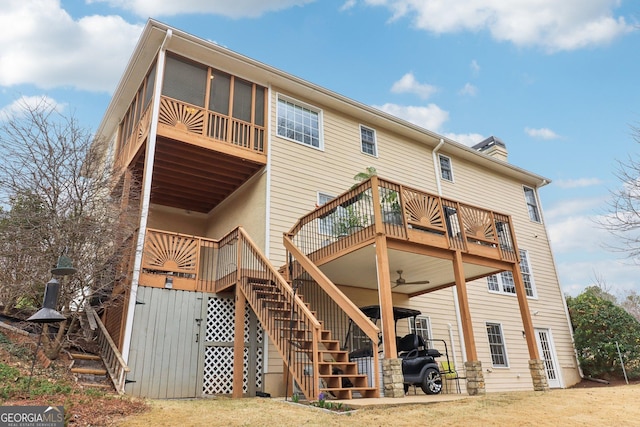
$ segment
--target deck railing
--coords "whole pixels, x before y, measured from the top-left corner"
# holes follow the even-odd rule
[[[386,180],[375,176],[321,206],[300,219],[288,233],[295,244],[313,261],[328,260],[346,248],[351,248],[366,244],[372,240],[377,230],[385,233],[388,237],[431,244],[447,249],[475,252],[484,250],[483,254],[514,263],[517,259],[514,236],[510,216],[460,202]]]
[[[265,153],[266,133],[265,127],[257,125],[225,115],[214,112],[185,102],[162,96],[160,102],[160,107],[158,123],[210,139],[212,143],[221,142],[259,153]],[[152,107],[153,102],[150,102],[138,122],[134,124],[130,134],[119,149],[114,164],[115,169],[120,169],[129,163],[147,136],[150,128]]]
[[[195,290],[207,292],[215,292],[216,270],[216,252],[219,244],[216,240],[153,229],[147,229],[142,260],[142,269],[140,283],[149,286],[187,290]]]
[[[230,116],[217,113],[198,106],[162,96],[160,102],[159,123],[198,135],[206,137],[216,141],[230,144],[253,151],[263,153],[265,152],[265,128]]]
[[[136,153],[147,136],[149,132],[151,119],[152,103],[149,104],[136,124],[131,133],[119,149],[114,164],[114,169],[119,170],[127,166]]]

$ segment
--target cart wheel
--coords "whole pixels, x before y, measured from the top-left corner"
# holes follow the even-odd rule
[[[421,388],[424,393],[430,395],[437,394],[441,392],[442,388],[442,381],[441,376],[438,370],[434,368],[430,367],[426,369],[424,378],[422,379]]]

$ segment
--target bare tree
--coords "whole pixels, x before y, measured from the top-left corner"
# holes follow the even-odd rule
[[[118,189],[108,164],[107,144],[96,140],[88,130],[82,128],[73,117],[64,116],[52,105],[43,100],[35,106],[24,103],[20,111],[0,121],[0,200],[3,207],[0,218],[0,295],[6,312],[18,306],[40,308],[45,283],[52,279],[51,270],[62,253],[69,257],[77,270],[76,274],[62,278],[58,309],[66,318],[55,334],[43,333],[44,353],[54,359],[76,329],[85,303],[97,296],[109,295],[115,283],[119,280],[117,267],[126,251],[123,245],[134,229],[135,205],[130,205],[129,211],[122,209]]]
[[[616,176],[623,184],[618,190],[612,191],[607,214],[598,222],[616,238],[617,242],[613,245],[609,245],[610,249],[626,253],[628,257],[636,263],[640,263],[640,160],[637,156],[629,155],[626,161],[619,161]],[[640,143],[640,127],[632,127],[632,134],[635,141]]]
[[[626,292],[622,299],[621,305],[625,310],[639,321],[640,321],[640,296],[635,290],[631,290]]]

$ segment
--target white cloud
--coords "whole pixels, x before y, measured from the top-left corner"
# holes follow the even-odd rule
[[[478,75],[480,71],[480,67],[477,61],[475,59],[471,61],[470,67],[474,76],[476,76]]]
[[[582,188],[596,186],[600,185],[604,182],[598,178],[593,177],[593,178],[566,179],[561,179],[553,181],[557,186],[564,189],[577,188]]]
[[[462,144],[470,147],[484,140],[486,138],[479,134],[475,133],[465,134],[445,133],[444,136]]]
[[[611,257],[589,260],[573,262],[562,262],[557,265],[558,274],[563,291],[573,296],[578,296],[586,287],[597,284],[598,279],[602,279],[613,295],[619,296],[630,290],[634,290],[640,293],[640,284],[637,280],[638,272],[638,265],[632,265],[628,260],[615,258],[612,254]]]
[[[577,215],[560,218],[555,221],[547,221],[547,227],[549,235],[553,248],[556,253],[568,253],[572,251],[577,251],[589,253],[601,252],[603,248],[603,243],[612,238],[609,232],[603,229],[594,221],[594,217]]]
[[[348,0],[340,7],[339,11],[344,11],[352,9],[356,5],[357,1],[355,0]]]
[[[374,107],[392,115],[396,116],[424,128],[436,132],[438,132],[443,123],[447,121],[449,117],[449,113],[443,110],[435,104],[430,104],[426,106],[405,106],[387,103],[383,105]]]
[[[459,90],[459,94],[462,95],[475,96],[477,93],[477,87],[469,83],[466,83],[463,88]]]
[[[529,136],[537,138],[546,140],[557,139],[561,137],[553,131],[547,128],[537,128],[539,129],[525,127],[525,131]]]
[[[0,85],[7,86],[22,84],[30,84],[46,89],[58,86],[66,86],[89,91],[112,91],[139,37],[142,27],[128,23],[118,16],[87,16],[75,21],[62,7],[58,0],[44,0],[36,1],[10,0],[3,5],[3,11],[0,15],[0,75]]]
[[[429,98],[431,95],[437,91],[436,87],[428,84],[420,83],[414,77],[413,73],[406,73],[401,79],[397,81],[392,85],[391,92],[394,93],[409,93],[418,95],[420,98],[425,99]]]
[[[564,199],[560,202],[555,204],[550,208],[545,210],[545,216],[548,222],[559,220],[577,215],[595,215],[595,212],[602,208],[606,202],[606,199],[602,197],[590,197],[586,198]]]
[[[236,0],[232,1],[226,0],[183,0],[179,1],[171,0],[88,0],[88,3],[106,3],[113,7],[128,10],[144,18],[151,16],[168,16],[184,14],[215,14],[233,18],[252,17],[257,17],[267,12],[276,11],[313,2],[315,0]]]
[[[54,99],[44,95],[42,96],[24,96],[16,100],[9,105],[0,109],[0,121],[21,115],[25,112],[25,109],[35,109],[41,106],[46,106],[51,109],[60,112],[62,112],[67,105],[59,103]]]
[[[515,1],[473,0],[428,1],[412,0],[364,0],[372,6],[385,6],[392,11],[392,21],[410,14],[413,18],[413,24],[418,28],[438,34],[465,31],[489,31],[494,39],[501,41],[507,41],[519,46],[539,46],[551,52],[576,49],[608,43],[620,36],[633,30],[633,25],[628,24],[624,17],[614,17],[614,10],[621,4],[620,0],[523,0]]]

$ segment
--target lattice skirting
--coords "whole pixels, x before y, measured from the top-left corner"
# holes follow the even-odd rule
[[[233,360],[234,324],[235,308],[233,299],[228,298],[210,297],[207,304],[207,319],[205,337],[206,341],[205,348],[203,384],[203,394],[207,395],[220,394],[231,394],[233,382]],[[253,390],[261,390],[263,381],[263,330],[257,321],[248,304],[245,311],[244,334],[245,347],[243,353],[243,393],[249,393]]]

